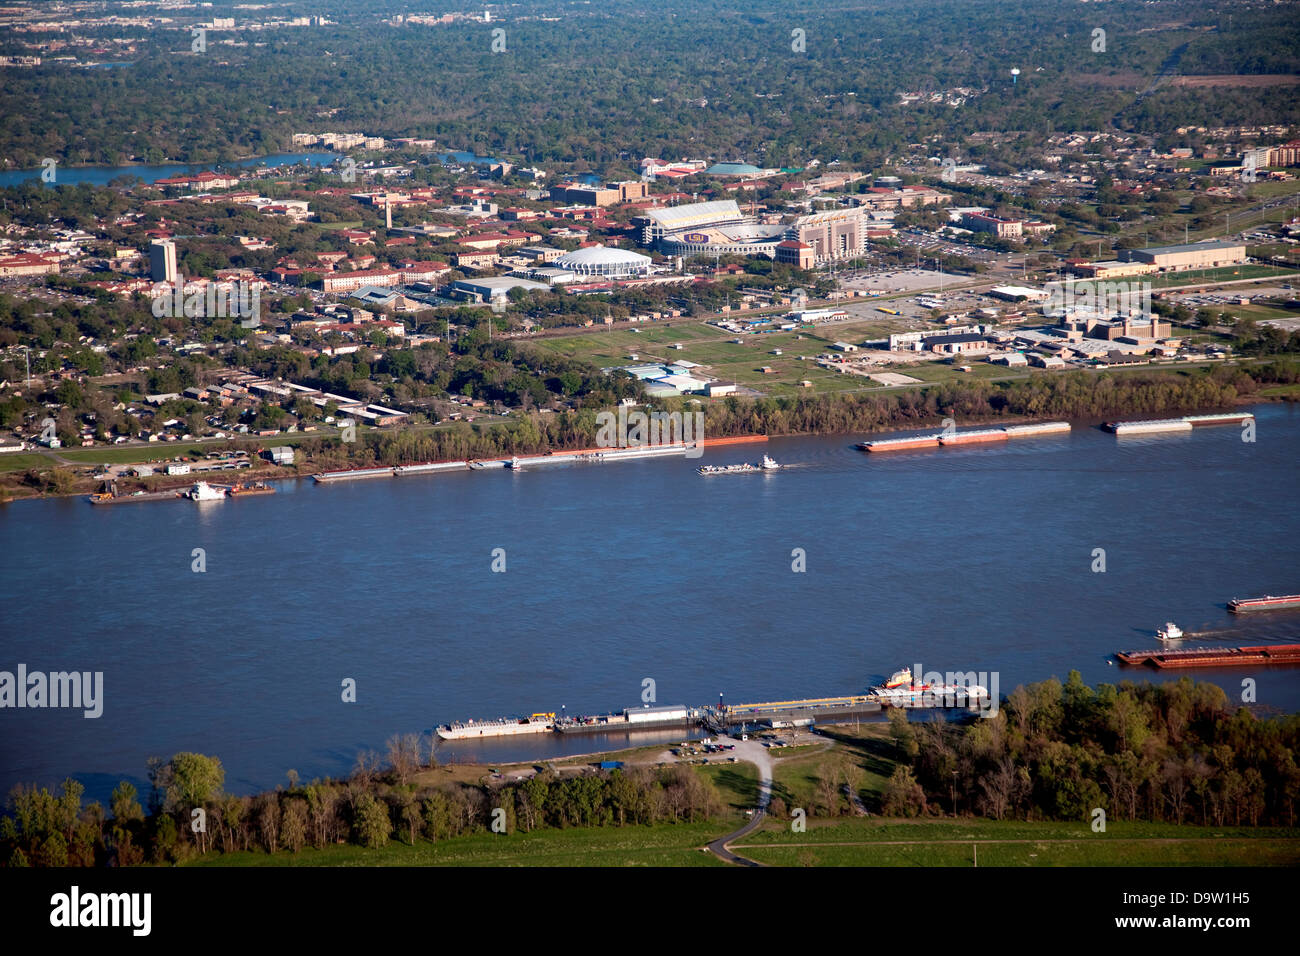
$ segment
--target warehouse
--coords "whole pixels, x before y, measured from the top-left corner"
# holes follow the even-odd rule
[[[1245,242],[1221,241],[1127,250],[1121,253],[1126,261],[1148,263],[1163,271],[1179,271],[1223,267],[1247,262]]]

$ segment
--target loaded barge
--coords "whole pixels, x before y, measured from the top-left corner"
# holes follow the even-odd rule
[[[1285,610],[1300,608],[1300,595],[1292,595],[1278,596],[1266,595],[1260,598],[1242,599],[1235,598],[1228,602],[1227,609],[1234,613],[1245,613],[1262,611]]]
[[[1231,648],[1203,648],[1183,650],[1151,650],[1119,652],[1115,655],[1123,664],[1136,666],[1147,665],[1162,669],[1175,668],[1245,666],[1256,665],[1300,665],[1300,644],[1245,646]]]
[[[888,439],[879,439],[857,443],[857,448],[869,452],[883,452],[998,442],[1013,438],[1032,437],[1042,435],[1068,433],[1071,429],[1070,422],[1042,422],[960,432],[950,431]]]
[[[1255,419],[1253,413],[1222,413],[1216,414],[1185,416],[1169,419],[1122,422],[1116,421],[1104,423],[1103,428],[1119,436],[1123,435],[1144,434],[1167,432],[1188,432],[1197,427],[1228,424],[1241,424]]]

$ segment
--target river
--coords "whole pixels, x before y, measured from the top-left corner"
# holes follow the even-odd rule
[[[277,495],[199,505],[183,501],[96,508],[77,498],[0,505],[0,670],[104,672],[103,715],[93,720],[71,710],[0,710],[0,787],[78,777],[99,800],[123,777],[143,783],[146,759],[188,749],[220,756],[233,792],[274,787],[291,767],[304,778],[348,773],[361,749],[379,750],[394,733],[425,731],[446,720],[548,710],[590,713],[640,704],[647,677],[659,704],[737,702],[858,692],[898,667],[997,672],[1000,692],[1077,668],[1089,682],[1179,677],[1107,664],[1113,651],[1153,647],[1153,629],[1171,619],[1206,645],[1300,641],[1300,612],[1237,619],[1224,609],[1231,597],[1300,592],[1300,537],[1296,533],[1296,464],[1300,459],[1300,408],[1274,404],[1258,408],[1257,441],[1245,442],[1237,426],[1120,439],[1094,428],[994,445],[872,455],[854,449],[855,436],[779,439],[765,447],[786,468],[771,474],[703,478],[682,458],[338,483],[280,482]],[[1259,704],[1288,713],[1300,706],[1300,669],[1196,671],[1239,697],[1243,678],[1254,679]],[[580,737],[570,741],[523,739],[446,748],[444,756],[504,761],[591,750],[610,742]],[[704,463],[756,459],[765,446],[741,445],[707,452]],[[794,548],[806,552],[806,572],[792,571]],[[356,681],[356,702],[342,701],[344,679]],[[505,572],[493,572],[494,549],[504,549]],[[200,547],[207,567],[192,570]],[[1103,548],[1105,572],[1092,571]]]
[[[165,178],[220,168],[245,168],[264,164],[271,167],[304,163],[314,166],[327,166],[339,157],[336,153],[310,152],[284,153],[231,162],[199,164],[132,165],[112,167],[73,167],[60,165],[55,168],[55,185],[78,185],[84,183],[101,186],[122,175],[137,176],[149,185]],[[41,178],[42,168],[0,171],[0,188],[20,185],[24,182]]]

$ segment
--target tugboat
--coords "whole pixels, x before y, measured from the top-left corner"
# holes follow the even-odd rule
[[[1184,633],[1174,622],[1166,622],[1163,628],[1158,629],[1156,633],[1156,638],[1163,642],[1178,640],[1184,637]]]
[[[188,492],[184,492],[185,496],[196,502],[201,501],[224,500],[227,496],[225,490],[216,488],[204,481],[197,481]]]
[[[909,686],[914,682],[910,668],[906,667],[901,670],[895,672],[882,686],[886,689],[892,689],[904,686]]]
[[[707,465],[697,469],[698,474],[706,476],[717,475],[744,474],[751,474],[780,469],[780,465],[768,455],[764,455],[760,464],[745,463],[721,466]]]

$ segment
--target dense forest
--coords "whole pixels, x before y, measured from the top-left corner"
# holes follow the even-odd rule
[[[897,768],[884,794],[883,812],[903,817],[952,810],[949,797],[954,785],[960,808],[990,818],[1087,820],[1095,807],[1105,809],[1108,819],[1164,821],[1212,826],[1268,825],[1295,826],[1300,789],[1300,718],[1294,715],[1260,721],[1247,708],[1232,706],[1221,687],[1184,678],[1176,682],[1087,686],[1074,670],[1064,684],[1055,679],[1015,689],[995,716],[960,727],[939,721],[913,725],[891,713],[893,738],[908,764]]]
[[[436,138],[440,143],[534,163],[578,163],[605,174],[627,173],[642,155],[741,157],[764,166],[802,166],[815,157],[871,168],[913,143],[958,142],[970,132],[995,129],[1039,137],[1053,131],[1120,128],[1160,136],[1185,125],[1289,124],[1300,120],[1300,100],[1247,88],[1150,87],[1159,74],[1283,74],[1300,72],[1300,34],[1292,4],[1118,1],[1099,6],[1062,0],[1010,5],[996,0],[891,0],[837,7],[772,0],[708,5],[672,0],[649,7],[627,0],[593,4],[546,0],[497,15],[492,24],[459,20],[429,25],[399,22],[406,4],[376,1],[288,6],[281,15],[325,15],[337,24],[236,34],[226,43],[215,33],[206,52],[191,52],[188,20],[143,37],[130,25],[87,30],[107,44],[130,37],[136,46],[126,67],[88,71],[57,63],[6,72],[0,114],[16,121],[0,124],[0,153],[12,167],[30,168],[47,156],[72,165],[174,160],[206,163],[288,149],[292,132],[327,127]],[[900,103],[900,91],[941,92],[959,88],[969,91],[962,105]],[[248,23],[249,11],[219,2],[192,21],[225,15]],[[0,52],[27,54],[19,34],[0,35]],[[504,30],[505,49],[492,53],[493,30]],[[1096,30],[1105,31],[1104,50],[1096,49]]]

